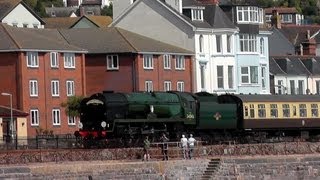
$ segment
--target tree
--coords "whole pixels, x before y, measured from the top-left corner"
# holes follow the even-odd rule
[[[66,115],[75,117],[79,117],[80,115],[80,105],[81,101],[85,98],[82,96],[72,96],[67,99],[67,102],[65,102],[61,103],[61,106],[65,108],[65,111]]]
[[[109,5],[110,6],[104,6],[102,10],[101,11],[101,15],[103,15],[113,17],[113,6],[111,2]]]
[[[46,17],[47,15],[45,11],[45,8],[42,2],[41,1],[37,1],[37,3],[35,7],[34,6],[34,11],[41,17]]]
[[[37,3],[37,0],[23,0],[25,3],[33,9],[34,9]]]

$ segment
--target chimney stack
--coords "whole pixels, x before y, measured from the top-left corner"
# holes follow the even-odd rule
[[[272,14],[271,21],[272,26],[276,27],[277,29],[281,29],[281,21],[279,13],[277,9],[273,9],[275,10],[272,10]]]

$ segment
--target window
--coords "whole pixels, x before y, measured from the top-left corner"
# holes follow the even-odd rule
[[[284,88],[283,84],[283,80],[278,80],[278,85],[277,86],[278,90],[278,94],[283,94],[284,93],[284,89],[282,88]]]
[[[107,55],[107,69],[110,70],[115,70],[119,69],[119,65],[118,56],[116,55]]]
[[[152,92],[153,90],[153,82],[151,81],[145,81],[145,91],[148,92]]]
[[[185,68],[185,61],[184,56],[178,55],[176,57],[175,64],[175,68],[179,70],[184,70]]]
[[[27,28],[28,26],[28,24],[23,24],[23,28]]]
[[[202,21],[203,19],[203,13],[201,9],[192,9],[192,20],[197,20]]]
[[[216,49],[217,53],[221,53],[222,49],[221,50],[222,40],[221,35],[216,35]]]
[[[68,116],[68,125],[76,125],[76,118],[73,116]]]
[[[56,17],[56,15],[54,11],[51,12],[51,17]]]
[[[51,67],[56,68],[59,66],[58,55],[58,53],[56,52],[52,52],[51,51],[50,56]]]
[[[31,126],[38,126],[39,124],[39,110],[37,109],[31,109],[30,112],[30,116]]]
[[[274,118],[277,117],[278,117],[278,111],[277,104],[270,104],[270,116]]]
[[[66,82],[66,86],[67,96],[74,96],[75,95],[75,91],[74,82],[75,81],[69,80],[67,81]]]
[[[320,80],[316,81],[316,94],[318,94],[319,96],[320,92],[320,81],[318,81]]]
[[[229,89],[233,89],[233,66],[228,66],[228,83]]]
[[[307,117],[307,113],[306,104],[299,104],[299,113],[300,117]]]
[[[29,88],[30,96],[33,97],[37,97],[38,95],[38,84],[37,80],[30,80],[29,83]]]
[[[144,55],[143,58],[143,65],[144,69],[153,69],[153,55]]]
[[[247,84],[249,83],[253,84],[257,84],[258,82],[258,67],[256,66],[252,66],[248,67],[241,67],[241,83]]]
[[[164,81],[164,91],[171,91],[171,81]]]
[[[200,65],[200,69],[201,83],[201,87],[202,91],[205,91],[205,65],[206,67],[205,63],[199,63]]]
[[[218,88],[224,88],[224,84],[223,71],[223,66],[217,66],[217,78]]]
[[[266,21],[267,22],[271,22],[272,15],[265,15]]]
[[[177,84],[177,91],[183,92],[184,90],[184,82],[182,81],[178,81]]]
[[[292,23],[292,15],[290,14],[282,14],[281,17],[281,22],[284,23]]]
[[[14,27],[18,27],[18,23],[13,23],[12,26]]]
[[[171,69],[171,56],[169,55],[164,55],[163,58],[164,65],[164,69]]]
[[[290,80],[290,91],[292,95],[296,94],[295,91],[295,81],[294,80]]]
[[[245,117],[248,117],[249,113],[248,115],[248,106],[245,106],[244,111]]]
[[[259,10],[258,7],[244,7],[238,6],[237,9],[237,22],[244,23],[259,23],[260,19],[259,15],[260,15],[258,11]]]
[[[255,117],[254,106],[254,104],[251,104],[249,105],[250,109],[250,117],[253,118]]]
[[[52,80],[51,83],[51,90],[52,96],[59,96],[59,81],[57,80]]]
[[[204,44],[203,39],[203,35],[200,35],[199,38],[199,51],[202,52],[203,52],[203,46]]]
[[[263,55],[264,55],[264,38],[260,38],[260,54]]]
[[[267,67],[263,66],[261,68],[261,82],[262,90],[266,90],[266,68]]]
[[[303,93],[304,95],[304,81],[302,80],[298,80],[298,94],[302,95]]]
[[[27,67],[39,67],[38,54],[37,52],[27,52]]]
[[[256,45],[256,35],[242,34],[243,35],[239,35],[240,45],[240,51],[243,52],[257,52]]]
[[[283,113],[283,117],[290,117],[290,109],[289,104],[284,104],[282,105]]]
[[[53,125],[60,125],[60,110],[58,109],[53,109],[52,111],[52,115]]]
[[[75,68],[75,54],[73,53],[64,53],[64,67],[67,68]]]
[[[33,25],[33,26],[36,30],[38,27],[38,25]]]
[[[87,11],[86,14],[89,15],[94,15],[94,12],[92,11]]]
[[[318,117],[319,116],[318,111],[318,104],[311,104],[311,111],[312,117]]]
[[[232,40],[232,36],[231,35],[227,35],[227,53],[231,53],[231,48]]]
[[[263,8],[259,8],[258,10],[259,12],[258,16],[259,22],[260,24],[264,24],[264,20],[263,19],[264,15],[264,11]]]
[[[258,116],[261,118],[265,118],[266,117],[266,113],[265,104],[258,104]]]

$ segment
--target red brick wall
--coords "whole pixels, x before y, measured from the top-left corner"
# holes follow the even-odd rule
[[[117,92],[132,92],[133,90],[132,69],[134,56],[127,54],[118,54],[119,62],[119,70],[107,70],[106,61],[106,54],[100,54],[98,55],[86,55],[86,81],[87,95],[92,95],[92,94],[101,92],[105,90],[109,90]]]
[[[185,69],[183,70],[176,70],[175,67],[175,56],[171,56],[171,68],[170,70],[164,69],[163,60],[163,55],[154,55],[153,58],[153,68],[152,70],[146,69],[143,68],[143,56],[144,55],[140,54],[137,61],[136,60],[137,75],[138,73],[137,79],[139,79],[138,84],[138,91],[145,91],[145,81],[150,80],[153,82],[153,90],[156,91],[163,91],[164,89],[164,81],[171,81],[172,89],[173,90],[177,90],[177,82],[179,81],[183,81],[184,83],[184,90],[188,92],[192,92],[192,86],[193,88],[192,81],[192,63],[191,56],[185,56]]]
[[[64,108],[61,107],[61,103],[67,101],[66,86],[66,80],[73,80],[75,84],[75,95],[85,95],[85,90],[83,84],[84,74],[83,76],[84,60],[82,54],[76,54],[75,61],[75,69],[68,69],[64,68],[64,62],[63,53],[59,53],[59,68],[51,68],[50,61],[50,53],[39,53],[39,68],[28,68],[26,62],[26,57],[24,52],[20,57],[20,63],[21,61],[20,70],[22,75],[21,82],[22,84],[21,89],[21,93],[23,98],[21,101],[21,110],[30,113],[30,109],[35,108],[39,108],[39,127],[43,129],[53,130],[54,134],[60,134],[73,133],[77,129],[77,125],[68,125],[68,120]],[[33,79],[37,80],[39,89],[38,97],[30,97],[29,86],[29,80]],[[51,90],[51,80],[59,80],[59,97],[52,97]],[[52,114],[52,109],[54,108],[60,109],[60,125],[53,125]],[[28,120],[28,135],[32,136],[36,134],[35,130],[38,126],[31,126],[30,117],[29,115]]]

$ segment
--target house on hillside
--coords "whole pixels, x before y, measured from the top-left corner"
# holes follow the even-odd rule
[[[61,29],[78,28],[106,28],[112,22],[112,18],[108,16],[85,16],[87,15],[80,17],[70,17],[50,18],[43,18],[43,19],[46,23],[45,28],[56,29],[63,28]]]
[[[303,24],[304,18],[304,16],[297,11],[295,7],[273,7],[269,8],[265,8],[265,19],[267,24],[272,25],[272,17],[275,16],[279,16],[280,23],[283,24],[290,24],[299,25]]]
[[[86,60],[86,65],[85,69],[86,77],[86,94],[91,94],[101,92],[106,90],[118,92],[157,91],[182,91],[193,92],[193,71],[192,67],[193,52],[149,38],[118,28],[87,28],[83,29],[64,29],[58,30],[69,43],[88,50],[88,52],[85,56]]]
[[[44,28],[44,26],[45,22],[25,3],[21,0],[1,0],[0,3],[0,22],[12,26],[16,27],[33,28]]]
[[[6,92],[12,94],[13,108],[29,113],[26,126],[27,126],[28,136],[34,136],[39,128],[53,131],[54,134],[61,134],[72,133],[77,129],[75,117],[69,117],[61,106],[61,102],[66,102],[68,97],[85,95],[85,56],[86,50],[69,44],[60,34],[57,30],[45,29],[16,28],[8,25],[0,24],[0,73],[4,76],[0,76],[0,80],[4,86],[0,86],[0,92]],[[8,99],[4,96],[0,96],[0,104],[8,104]]]

